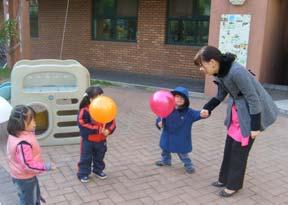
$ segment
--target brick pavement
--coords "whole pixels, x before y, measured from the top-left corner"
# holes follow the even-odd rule
[[[177,157],[173,155],[173,167],[155,167],[154,162],[160,158],[160,150],[158,145],[160,132],[154,126],[154,116],[149,109],[148,100],[152,92],[133,88],[113,88],[104,88],[105,93],[115,99],[119,108],[119,114],[117,118],[118,125],[116,131],[110,138],[108,144],[108,151],[106,157],[106,172],[110,177],[104,181],[92,176],[89,184],[80,184],[75,175],[77,169],[76,165],[79,159],[79,145],[56,146],[43,148],[43,155],[45,159],[54,161],[59,168],[55,171],[42,174],[39,178],[42,192],[48,203],[46,204],[108,204],[136,205],[141,204],[206,204],[288,204],[288,149],[288,140],[287,133],[288,118],[283,116],[279,117],[276,123],[265,132],[257,139],[251,152],[243,190],[233,197],[228,199],[223,199],[217,196],[218,189],[209,185],[217,178],[222,156],[225,137],[225,130],[223,122],[226,105],[222,104],[215,110],[210,118],[195,123],[193,130],[193,143],[194,149],[191,155],[196,168],[196,173],[190,175],[185,173],[182,165]],[[4,205],[18,203],[14,188],[8,178],[7,172],[2,168],[0,172],[0,201]],[[206,100],[193,98],[191,103],[194,108],[201,108]],[[7,168],[3,145],[0,154],[0,166]]]

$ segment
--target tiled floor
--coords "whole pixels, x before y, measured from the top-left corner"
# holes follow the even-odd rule
[[[217,194],[220,189],[210,186],[211,182],[217,179],[222,156],[225,137],[225,129],[223,123],[226,105],[222,104],[213,112],[210,118],[195,123],[193,129],[193,150],[191,156],[197,172],[193,174],[186,174],[178,158],[173,154],[173,167],[155,167],[154,162],[160,158],[159,137],[160,133],[154,126],[155,117],[149,108],[149,98],[152,92],[133,88],[113,88],[104,88],[105,94],[114,98],[118,105],[119,113],[117,120],[117,129],[108,141],[108,151],[106,157],[106,172],[110,178],[103,181],[91,175],[91,183],[83,184],[76,178],[77,164],[79,157],[79,145],[71,145],[47,147],[43,147],[42,151],[45,159],[54,161],[58,167],[56,171],[44,173],[39,176],[42,192],[48,204],[121,204],[125,205],[150,204],[214,204],[288,204],[288,126],[288,118],[280,115],[276,123],[258,137],[251,151],[244,185],[244,189],[231,198],[222,200]],[[0,154],[0,202],[4,205],[17,205],[17,197],[14,188],[6,171],[7,165],[5,158],[5,149],[3,145]],[[201,99],[191,99],[192,108],[200,109],[207,100]]]

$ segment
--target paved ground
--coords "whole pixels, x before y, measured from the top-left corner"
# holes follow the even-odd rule
[[[195,123],[193,130],[193,143],[194,149],[191,155],[197,170],[195,174],[186,174],[180,161],[173,155],[173,166],[161,168],[154,165],[154,161],[158,160],[160,156],[160,150],[158,146],[160,132],[154,126],[154,116],[149,110],[148,100],[152,92],[146,90],[133,88],[114,88],[104,88],[107,95],[112,96],[117,102],[119,109],[119,114],[117,118],[117,131],[109,138],[106,160],[107,167],[106,172],[110,177],[104,181],[91,176],[91,182],[87,184],[82,184],[77,180],[75,175],[77,170],[76,165],[79,158],[79,145],[56,146],[43,148],[43,155],[45,159],[54,161],[59,166],[58,170],[42,174],[39,178],[43,194],[49,204],[121,204],[125,205],[150,204],[214,204],[288,204],[288,141],[287,132],[288,118],[280,115],[277,122],[257,139],[251,152],[245,182],[245,188],[232,198],[228,199],[221,199],[217,194],[219,190],[209,184],[216,179],[221,161],[225,137],[225,132],[223,121],[226,105],[221,105],[215,110],[210,118]],[[0,150],[0,195],[0,202],[4,205],[17,205],[17,196],[6,171],[7,167],[3,144]],[[193,107],[200,109],[206,100],[198,98],[191,99]]]
[[[152,73],[148,74],[133,73],[129,72],[121,71],[106,70],[96,69],[89,69],[90,74],[92,79],[96,79],[105,80],[113,82],[118,82],[136,85],[144,85],[145,87],[150,86],[155,87],[155,86],[164,88],[168,88],[172,89],[176,87],[177,86],[183,86],[189,89],[190,92],[198,92],[203,93],[204,91],[204,84],[205,84],[204,80],[198,79],[180,77],[163,75],[153,75]]]

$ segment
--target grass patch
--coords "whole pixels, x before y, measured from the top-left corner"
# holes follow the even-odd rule
[[[0,68],[0,80],[10,79],[11,71],[10,69],[6,67],[7,68]]]
[[[104,87],[113,86],[113,83],[112,83],[108,81],[103,80],[99,80],[91,79],[90,82],[91,85],[103,86]]]

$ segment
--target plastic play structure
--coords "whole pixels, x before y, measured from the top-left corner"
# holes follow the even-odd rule
[[[7,100],[10,100],[11,98],[11,82],[5,82],[1,84],[0,85],[0,96]]]
[[[36,112],[36,134],[40,144],[43,145],[55,145],[79,143],[79,130],[77,124],[77,115],[80,102],[86,89],[90,84],[90,76],[88,70],[75,60],[64,60],[43,59],[39,60],[21,60],[15,64],[11,74],[11,102],[12,106],[23,104],[30,105]]]

